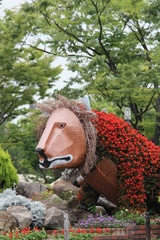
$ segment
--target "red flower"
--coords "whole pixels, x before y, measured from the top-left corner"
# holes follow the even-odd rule
[[[109,229],[107,228],[103,229],[106,231],[104,232],[109,232]]]
[[[64,235],[64,229],[61,229],[61,234]]]
[[[102,233],[102,230],[99,226],[96,230],[96,231],[98,234]]]
[[[56,236],[58,234],[58,230],[53,230],[54,235]]]
[[[90,228],[90,232],[91,234],[94,233],[94,228],[92,228],[94,227]]]
[[[146,197],[146,192],[150,198],[151,194],[154,197],[153,202],[158,194],[158,189],[157,191],[159,185],[158,174],[160,170],[160,147],[155,145],[145,137],[141,135],[138,131],[134,129],[127,123],[122,119],[113,114],[108,114],[96,111],[95,112],[97,115],[97,119],[94,123],[97,130],[98,142],[98,148],[97,155],[100,153],[102,157],[106,155],[110,155],[112,160],[117,164],[118,170],[119,192],[119,203],[123,206],[129,208],[137,208],[146,209],[146,202],[145,204]],[[154,193],[154,195],[150,193]]]
[[[30,230],[29,226],[28,228],[25,228],[20,231],[21,233],[25,234],[29,234],[31,230]]]
[[[86,231],[83,227],[81,230],[81,233],[85,234],[86,232]]]
[[[81,233],[81,229],[79,227],[77,230],[77,233]]]

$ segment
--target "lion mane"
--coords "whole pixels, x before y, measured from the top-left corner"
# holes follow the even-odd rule
[[[70,100],[60,95],[56,95],[54,99],[50,99],[45,101],[41,103],[37,103],[36,106],[44,113],[40,117],[38,121],[38,124],[36,128],[36,135],[38,140],[42,134],[44,129],[46,125],[46,123],[49,117],[54,110],[60,108],[66,108],[73,112],[77,117],[81,123],[83,127],[85,133],[86,143],[86,154],[84,164],[78,168],[78,169],[83,176],[88,174],[94,167],[97,163],[96,150],[97,138],[97,134],[96,129],[94,126],[93,122],[97,117],[95,113],[91,111],[88,111],[82,101],[78,100]]]

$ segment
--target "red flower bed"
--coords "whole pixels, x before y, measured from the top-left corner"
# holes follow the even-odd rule
[[[92,234],[96,233],[97,234],[109,233],[109,228],[105,227],[107,228],[99,228],[101,227],[93,228],[94,227],[90,228],[86,229],[87,228],[71,228],[73,227],[69,228],[69,233],[78,234],[82,233],[83,234],[89,233]],[[62,230],[47,230],[46,232],[51,235],[53,234],[55,237],[59,235],[58,234],[64,235],[64,229],[60,229]]]
[[[121,206],[128,208],[141,209],[141,210],[146,209],[146,203],[151,201],[153,202],[157,201],[158,194],[159,194],[158,190],[160,186],[159,178],[160,166],[160,147],[156,145],[138,132],[122,119],[113,114],[107,114],[103,112],[94,111],[98,115],[97,119],[94,123],[97,130],[98,137],[97,150],[97,155],[100,157],[107,155],[109,155],[114,162],[117,163],[118,171],[119,191],[119,195],[118,199]]]

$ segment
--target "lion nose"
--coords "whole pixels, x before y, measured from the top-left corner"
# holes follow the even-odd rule
[[[35,149],[36,153],[37,153],[41,156],[45,158],[46,158],[46,156],[43,149],[41,148],[37,148]]]

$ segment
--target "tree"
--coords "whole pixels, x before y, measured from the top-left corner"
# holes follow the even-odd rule
[[[36,137],[34,131],[34,129],[36,125],[32,116],[27,116],[29,117],[24,117],[17,122],[16,123],[12,122],[8,122],[0,126],[0,133],[2,137],[1,136],[0,144],[3,148],[4,150],[8,151],[12,159],[14,165],[19,173],[23,174],[34,173],[36,172],[38,164],[38,160],[34,150],[36,146]]]
[[[40,98],[44,98],[47,94],[47,90],[54,86],[54,82],[58,79],[59,74],[62,70],[60,66],[53,67],[53,56],[47,55],[28,46],[24,46],[23,42],[25,41],[27,37],[24,33],[22,27],[16,24],[9,11],[7,15],[3,19],[0,19],[0,37],[1,41],[0,48],[0,125],[7,120],[14,119],[17,115],[26,113],[25,104],[32,104],[36,99]]]
[[[132,126],[137,129],[139,125],[143,125],[143,121],[147,118],[151,110],[155,115],[155,102],[159,92],[159,58],[160,54],[159,41],[159,24],[160,12],[158,0],[147,1],[143,0],[137,1],[129,0],[107,0],[65,1],[57,0],[56,2],[49,0],[36,0],[31,4],[25,3],[17,14],[22,17],[17,20],[17,25],[22,24],[22,19],[27,19],[28,24],[27,28],[30,34],[37,36],[38,40],[34,44],[30,44],[33,48],[56,55],[67,58],[69,70],[79,73],[75,78],[71,78],[67,85],[59,93],[72,97],[88,92],[94,101],[111,102],[118,107],[122,115],[124,106],[130,106],[132,113]],[[72,86],[75,82],[83,85],[82,89],[72,89]],[[38,37],[40,32],[45,38]]]
[[[35,149],[37,144],[37,140],[35,132],[35,128],[37,124],[37,112],[34,111],[36,110],[29,111],[31,112],[27,115],[29,116],[24,117],[17,122],[16,123],[12,122],[8,122],[0,126],[0,136],[1,134],[0,144],[5,151],[8,151],[12,160],[12,162],[18,173],[19,174],[23,174],[24,176],[28,174],[32,174],[36,176],[37,180],[42,177],[47,184],[48,180],[53,181],[53,179],[57,178],[56,174],[51,171],[43,170],[39,168],[39,163],[37,154],[35,153]]]
[[[3,190],[7,188],[11,188],[13,185],[18,183],[18,176],[16,170],[11,161],[10,155],[6,152],[0,147],[0,178],[0,190]]]

